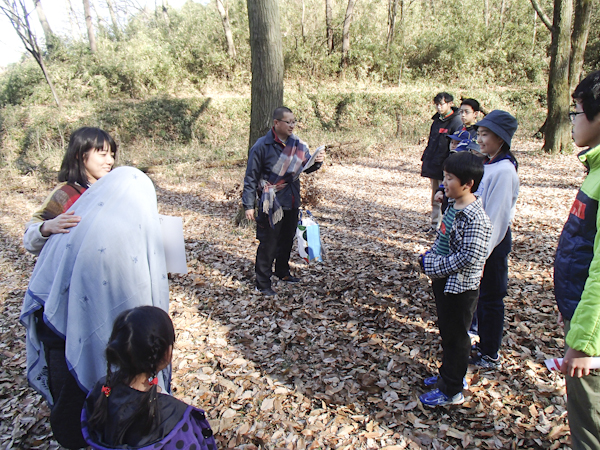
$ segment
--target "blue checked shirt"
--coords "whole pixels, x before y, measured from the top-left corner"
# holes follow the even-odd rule
[[[441,255],[436,253],[439,242],[439,236],[435,241],[431,251],[424,255],[423,260],[424,272],[432,278],[442,278],[447,277],[444,293],[449,294],[457,294],[478,288],[480,283],[487,254],[487,247],[492,235],[493,227],[490,220],[484,210],[481,199],[477,197],[475,201],[462,210],[457,210],[449,235],[450,251],[449,255]]]

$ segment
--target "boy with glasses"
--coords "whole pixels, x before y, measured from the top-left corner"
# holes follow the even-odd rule
[[[559,310],[559,323],[564,323],[566,353],[561,368],[562,373],[566,375],[567,407],[573,449],[600,449],[600,373],[590,369],[591,357],[600,356],[600,239],[598,209],[600,198],[600,70],[587,76],[577,87],[572,96],[575,102],[575,111],[569,114],[573,124],[572,134],[576,146],[586,148],[577,156],[589,171],[580,188],[560,237],[555,260],[554,273],[555,295]]]

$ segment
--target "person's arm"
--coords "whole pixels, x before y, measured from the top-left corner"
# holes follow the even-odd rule
[[[242,202],[245,212],[245,216],[247,220],[254,220],[255,205],[256,193],[262,170],[262,159],[260,153],[261,145],[255,145],[251,150],[248,159],[246,173],[244,179],[244,184],[242,196]]]
[[[482,199],[486,213],[490,219],[493,226],[493,230],[489,245],[487,256],[489,256],[494,249],[504,238],[506,234],[512,218],[511,213],[513,205],[513,197],[516,183],[518,187],[518,177],[514,172],[514,167],[507,166],[504,170],[498,171],[494,170],[488,178],[481,181],[484,185],[484,189],[482,193]],[[500,162],[496,164],[504,164],[504,162]],[[484,173],[484,179],[487,174]]]
[[[81,218],[75,215],[73,211],[63,213],[64,203],[64,193],[60,191],[63,185],[59,185],[45,200],[41,207],[27,224],[23,239],[25,249],[36,256],[40,253],[48,238],[53,234],[69,233],[69,229],[76,226],[80,222]]]
[[[473,263],[477,260],[485,257],[489,240],[491,236],[491,229],[488,223],[482,220],[472,220],[465,227],[460,247],[458,252],[447,255],[441,255],[433,253],[428,253],[423,256],[423,264],[424,272],[429,276],[433,278],[442,278],[458,272],[463,268]]]

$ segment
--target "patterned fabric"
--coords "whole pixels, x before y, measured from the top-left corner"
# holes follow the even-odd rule
[[[59,215],[68,211],[75,202],[87,189],[78,185],[62,183],[56,187],[50,195],[46,199],[39,210],[33,215],[31,220],[28,224],[40,222],[53,219]]]
[[[95,430],[89,425],[88,420],[93,413],[93,407],[98,395],[103,395],[100,391],[100,385],[97,385],[89,395],[81,414],[82,433],[86,441],[93,449],[100,450],[129,449],[149,450],[153,449],[176,450],[186,449],[191,450],[216,450],[217,446],[211,429],[203,410],[188,405],[166,394],[159,394],[158,398],[160,423],[154,423],[150,431],[150,436],[140,434],[137,428],[138,423],[131,424],[130,431],[126,432],[123,443],[113,445],[104,441],[105,433]],[[136,410],[144,394],[126,386],[116,386],[109,398],[109,402],[116,408],[109,408],[109,414],[105,428],[113,428],[118,432],[120,424],[125,422]]]
[[[43,321],[60,337],[65,340],[65,353],[68,366],[82,388],[89,391],[106,371],[104,352],[116,316],[124,310],[143,305],[153,305],[168,311],[169,292],[164,251],[154,188],[151,180],[139,170],[129,167],[121,167],[112,171],[92,185],[75,204],[82,221],[67,234],[54,234],[47,241],[38,259],[26,292],[20,319],[27,330],[27,372],[29,383],[53,405],[53,401],[48,385],[48,372],[45,352],[38,336],[34,312],[43,308]],[[161,386],[168,390],[171,375],[168,371],[161,374]]]
[[[444,293],[449,294],[458,294],[470,290],[476,290],[479,286],[487,254],[487,247],[492,234],[492,225],[483,208],[481,198],[477,199],[462,210],[457,210],[450,234],[450,253],[446,256],[438,254],[439,238],[435,241],[431,252],[424,255],[423,260],[423,265],[425,273],[432,278],[439,278],[448,277],[445,288]]]
[[[438,231],[438,244],[436,247],[436,253],[444,256],[450,253],[449,237],[452,226],[457,211],[451,204],[447,209],[443,217],[442,222]]]
[[[262,210],[268,217],[271,228],[283,218],[283,209],[277,198],[276,193],[286,187],[288,183],[293,182],[297,176],[301,173],[305,163],[307,162],[310,156],[308,147],[299,139],[290,136],[285,147],[281,153],[267,180],[261,180],[260,187],[262,191],[260,202]]]

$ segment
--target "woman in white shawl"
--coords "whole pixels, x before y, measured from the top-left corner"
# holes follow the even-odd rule
[[[29,383],[43,395],[52,407],[50,420],[55,438],[66,448],[78,448],[86,445],[81,434],[80,421],[81,408],[87,394],[106,372],[104,352],[115,319],[122,311],[143,305],[154,305],[168,312],[169,291],[163,244],[160,228],[154,187],[150,179],[139,170],[129,167],[121,167],[112,171],[91,185],[71,207],[82,220],[66,234],[53,234],[42,249],[27,290],[20,319],[27,329],[27,370]],[[168,392],[170,380],[170,369],[159,377],[160,383]]]

